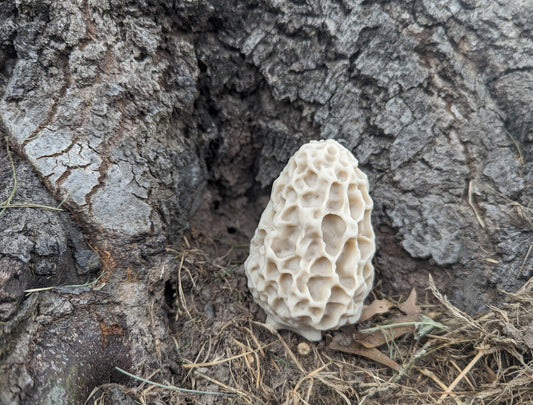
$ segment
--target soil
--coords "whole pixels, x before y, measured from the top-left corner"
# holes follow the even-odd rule
[[[422,404],[431,403],[454,404],[458,403],[503,404],[526,403],[533,398],[524,376],[530,375],[533,356],[530,327],[533,296],[530,292],[503,308],[474,319],[457,309],[438,293],[439,281],[433,291],[427,288],[419,295],[418,302],[426,315],[449,326],[448,332],[434,330],[421,338],[410,332],[388,342],[379,352],[402,365],[399,372],[368,358],[352,354],[357,330],[397,320],[398,311],[374,318],[359,325],[325,333],[321,342],[312,343],[289,331],[275,331],[264,324],[266,314],[252,300],[247,288],[243,265],[248,253],[248,244],[269,195],[259,195],[252,205],[245,197],[226,205],[216,190],[208,193],[192,221],[190,231],[173,247],[168,249],[174,256],[174,278],[165,291],[175,353],[169,356],[177,361],[170,369],[172,379],[163,383],[190,390],[195,393],[175,392],[143,384],[123,392],[143,403],[204,404],[352,404]],[[398,294],[397,285],[378,281],[368,301],[385,298],[389,302],[402,302],[407,295]],[[420,271],[409,274],[410,281],[428,287],[428,269],[421,266]],[[108,387],[107,393],[101,397],[104,404],[117,392]],[[384,263],[378,256],[375,262],[379,273],[384,273]],[[152,372],[147,378],[161,383],[162,374]],[[501,346],[498,339],[503,339],[508,346]],[[485,360],[478,363],[476,356]],[[516,322],[508,319],[512,314]],[[401,254],[398,263],[401,268]]]

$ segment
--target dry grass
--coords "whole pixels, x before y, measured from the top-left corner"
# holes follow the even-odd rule
[[[310,343],[294,333],[276,330],[257,320],[264,316],[247,292],[245,275],[241,265],[243,252],[237,255],[232,247],[216,259],[211,259],[201,250],[186,245],[174,252],[178,277],[176,288],[175,345],[177,365],[173,380],[158,382],[195,391],[225,393],[229,395],[220,396],[171,390],[144,383],[129,391],[140,403],[147,404],[382,404],[533,404],[533,281],[528,282],[518,293],[508,295],[508,304],[477,317],[471,317],[455,307],[441,295],[431,279],[427,283],[437,304],[422,305],[425,314],[448,327],[447,331],[435,330],[418,339],[411,334],[396,338],[380,350],[402,366],[398,372],[364,358],[340,352],[328,347],[335,332],[326,335],[320,343]],[[387,321],[387,314],[370,321],[370,326]],[[157,380],[159,374],[154,372],[150,377]]]

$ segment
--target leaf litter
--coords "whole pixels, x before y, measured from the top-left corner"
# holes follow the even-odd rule
[[[508,294],[507,303],[499,308],[491,307],[484,314],[470,316],[454,306],[438,289],[430,276],[427,288],[434,300],[420,303],[414,289],[404,301],[396,302],[393,297],[380,297],[380,291],[374,291],[376,299],[363,310],[361,323],[325,333],[321,342],[308,342],[297,334],[283,330],[277,331],[264,323],[264,314],[252,300],[246,288],[246,280],[242,266],[246,251],[220,252],[215,261],[204,249],[192,247],[188,242],[175,251],[176,281],[172,340],[176,343],[175,363],[148,370],[144,376],[163,385],[176,386],[199,393],[172,391],[156,386],[141,385],[123,390],[140,403],[193,404],[414,404],[533,404],[533,280],[529,280],[518,292]],[[201,392],[221,392],[232,396],[201,395]],[[204,312],[207,304],[214,309],[214,316]],[[216,276],[232,268],[223,278]],[[100,404],[108,403],[103,394]]]

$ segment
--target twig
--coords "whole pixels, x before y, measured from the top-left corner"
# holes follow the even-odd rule
[[[517,150],[518,154],[518,158],[521,165],[523,165],[525,161],[524,158],[523,152],[519,142],[517,140],[507,129],[504,123],[506,122],[505,118],[498,110],[489,109],[493,112],[499,117],[502,122],[502,128],[503,130],[509,137],[514,144]]]
[[[291,359],[298,368],[302,373],[306,374],[307,372],[284,340],[276,329],[272,326],[268,324],[263,323],[254,321],[253,323],[261,326],[264,327],[277,336],[279,340],[285,348]]]
[[[447,396],[452,393],[452,392],[457,385],[466,375],[481,358],[484,355],[490,353],[495,350],[488,350],[482,347],[478,352],[474,358],[470,362],[456,378],[445,391],[441,396],[437,402],[437,404],[442,403]]]
[[[518,276],[520,276],[523,272],[525,266],[533,249],[533,243],[530,243],[528,250],[524,259],[519,269]]]
[[[197,375],[203,378],[208,381],[220,386],[221,387],[230,391],[234,392],[234,394],[223,393],[219,393],[222,395],[231,396],[235,396],[239,395],[239,396],[243,397],[243,399],[250,395],[250,393],[246,393],[235,388],[229,386],[203,373],[196,370],[194,375]]]
[[[468,204],[470,205],[473,210],[477,220],[482,228],[483,228],[487,227],[484,221],[479,214],[474,204],[472,193],[472,185],[473,181],[471,179],[468,186]]]
[[[528,280],[517,292],[515,295],[515,296],[517,295],[518,296],[525,293],[529,291],[533,288],[533,276],[528,279]]]
[[[523,165],[525,161],[521,145],[519,143],[517,140],[504,126],[503,129],[506,134],[507,134],[514,144],[517,150],[518,154],[518,159],[520,164]]]
[[[427,350],[431,343],[431,341],[429,341],[424,344],[424,346],[417,351],[411,358],[408,362],[402,365],[400,369],[395,376],[391,379],[390,383],[395,383],[399,382],[402,377],[408,372],[409,372],[419,359],[427,355],[428,351]]]
[[[262,350],[278,342],[277,340],[256,349],[248,351],[244,353],[227,358],[222,359],[211,362],[201,363],[197,363],[183,364],[182,367],[185,368],[191,368],[206,367],[215,365],[234,360]]]
[[[58,289],[63,289],[88,287],[92,285],[97,283],[104,274],[104,272],[102,272],[95,280],[81,284],[71,285],[67,285],[53,286],[36,288],[24,290],[27,296],[33,293],[53,290]]]
[[[448,388],[441,379],[437,376],[430,370],[423,368],[419,368],[418,371],[422,374],[431,379],[445,392]],[[453,395],[453,392],[449,394]]]
[[[456,370],[460,372],[462,371],[458,364],[452,359],[450,359],[450,363]],[[464,378],[466,382],[470,387],[473,390],[475,390],[475,388],[469,378],[465,374]]]
[[[188,389],[177,387],[170,385],[165,385],[154,382],[135,375],[128,372],[118,367],[115,367],[116,370],[130,377],[148,384],[168,390],[177,391],[194,394],[210,395],[227,396],[236,396],[234,394],[215,392],[201,391]]]
[[[48,210],[55,211],[63,211],[63,209],[62,208],[44,205],[32,203],[17,203],[11,204],[1,203],[0,205],[3,209],[10,208],[35,208]]]
[[[18,185],[18,179],[16,174],[16,170],[10,148],[9,147],[9,141],[7,135],[5,138],[6,146],[6,150],[10,164],[12,172],[13,182],[13,186],[11,191],[7,199],[0,203],[0,209],[1,207],[0,216],[1,216],[7,208],[35,208],[48,210],[55,211],[64,211],[61,207],[65,201],[68,197],[68,193],[64,200],[56,207],[33,203],[15,203],[11,204],[12,199],[13,199],[17,189]]]
[[[9,141],[7,136],[5,136],[6,149],[9,161],[10,161],[11,169],[12,169],[13,185],[12,189],[7,199],[0,205],[4,206],[0,212],[0,217],[8,207],[8,206],[11,202],[15,194],[18,185],[15,166],[14,163],[9,146]]]
[[[293,393],[296,394],[301,385],[306,379],[313,378],[315,374],[319,373],[321,371],[326,368],[331,364],[329,363],[328,363],[312,371],[300,378],[300,379],[292,390]]]
[[[483,334],[487,334],[487,331],[477,322],[471,317],[458,309],[451,304],[446,297],[441,294],[436,287],[431,275],[429,275],[429,287],[433,294],[440,302],[450,313],[454,317],[462,322],[475,328]]]
[[[188,309],[182,285],[182,279],[181,277],[183,265],[184,265],[185,253],[182,253],[180,263],[178,269],[178,290],[179,296],[182,306],[190,320],[197,329],[199,330],[198,325],[197,327],[196,323]]]
[[[394,323],[384,325],[380,325],[373,327],[360,330],[361,333],[369,334],[379,330],[380,331],[406,326],[414,326],[418,329],[422,326],[430,326],[433,328],[438,328],[444,330],[448,330],[448,327],[426,316],[422,316],[424,317],[419,321],[410,321]]]

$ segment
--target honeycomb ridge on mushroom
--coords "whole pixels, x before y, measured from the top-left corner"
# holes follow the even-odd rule
[[[369,187],[367,177],[358,167],[358,162],[351,152],[334,140],[312,141],[302,146],[290,159],[278,178],[274,181],[270,200],[262,216],[250,244],[250,253],[244,265],[249,288],[255,301],[263,308],[267,315],[267,323],[278,329],[289,329],[312,341],[321,340],[321,331],[338,328],[343,325],[357,322],[360,318],[364,300],[372,288],[374,270],[371,261],[375,251],[374,234],[371,223],[371,212],[373,204],[368,192]]]

